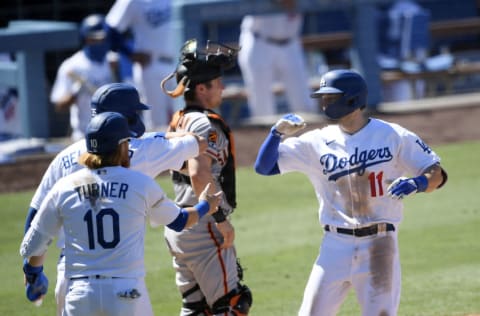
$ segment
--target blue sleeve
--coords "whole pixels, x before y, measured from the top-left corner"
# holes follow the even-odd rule
[[[255,163],[255,170],[258,174],[265,175],[273,175],[281,173],[277,163],[279,155],[278,149],[281,139],[280,135],[279,135],[272,130],[267,137],[261,146],[258,153]]]
[[[28,212],[25,223],[24,230],[24,235],[27,232],[31,224],[31,223],[37,212],[38,211],[34,208],[30,207],[28,211]]]
[[[184,229],[188,219],[188,213],[183,207],[182,209],[181,207],[180,212],[176,219],[166,226],[169,228],[177,232],[179,232],[183,230]]]

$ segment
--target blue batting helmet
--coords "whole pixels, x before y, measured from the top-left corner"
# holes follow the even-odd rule
[[[140,100],[139,94],[135,87],[130,84],[124,83],[109,83],[98,88],[92,97],[91,103],[92,117],[100,113],[109,111],[112,112],[117,112],[126,117],[131,131],[135,133],[135,137],[141,137],[146,130],[138,111],[150,109],[148,105],[143,104]]]
[[[322,76],[319,89],[310,95],[313,98],[321,98],[321,107],[326,116],[331,119],[339,119],[349,114],[355,110],[366,106],[367,100],[367,86],[365,81],[362,76],[355,72],[350,70],[334,70],[328,72]],[[338,98],[326,105],[327,102],[323,100],[323,95],[338,95]]]
[[[108,29],[105,19],[104,15],[98,14],[91,14],[84,18],[81,23],[79,31],[81,39],[84,40],[88,38],[97,39],[101,40],[107,37]]]
[[[100,154],[104,154],[113,152],[117,149],[118,145],[132,137],[133,135],[129,128],[126,118],[119,113],[113,112],[103,112],[103,113],[96,115],[90,122],[87,127],[86,134],[86,144],[88,153]]]

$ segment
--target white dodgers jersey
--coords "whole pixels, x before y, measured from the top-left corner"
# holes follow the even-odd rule
[[[314,187],[320,205],[319,214],[321,223],[340,227],[353,228],[360,227],[374,223],[387,222],[398,224],[402,219],[403,202],[388,197],[387,187],[400,176],[417,176],[428,167],[440,161],[439,157],[415,134],[398,125],[375,119],[370,119],[369,123],[353,135],[343,132],[338,125],[332,125],[319,130],[314,130],[297,137],[289,138],[280,144],[278,164],[281,173],[298,171],[307,175]]]
[[[121,32],[125,32],[127,29],[131,29],[135,40],[135,50],[149,52],[153,58],[164,56],[174,56],[174,52],[172,42],[172,11],[171,0],[117,0],[106,17],[107,24]]]
[[[63,224],[65,235],[65,249],[66,277],[97,275],[131,278],[143,277],[145,273],[144,262],[144,239],[147,216],[153,226],[170,224],[179,215],[179,208],[169,199],[153,179],[139,172],[118,166],[91,170],[85,168],[63,178],[56,183],[43,202],[32,223],[33,228],[46,236],[55,237]]]
[[[156,177],[162,172],[170,169],[177,170],[182,166],[184,161],[189,159],[197,155],[199,149],[197,139],[193,136],[189,136],[169,139],[165,139],[162,133],[146,133],[140,138],[131,138],[129,144],[129,153],[131,161],[130,169],[137,170],[152,177]],[[82,168],[77,162],[80,155],[86,152],[86,147],[85,140],[81,140],[69,146],[59,153],[50,164],[42,179],[40,184],[35,193],[30,206],[38,210],[42,201],[48,192],[59,179]]]
[[[106,59],[101,63],[90,60],[83,51],[79,51],[64,61],[59,68],[57,75],[50,94],[50,101],[56,103],[62,100],[68,95],[76,95],[76,101],[70,109],[70,124],[72,128],[72,136],[75,141],[84,137],[86,129],[91,117],[91,112],[90,101],[95,90],[105,84],[113,82],[112,71],[109,63]],[[85,81],[79,91],[77,86],[81,81]]]
[[[181,168],[183,162],[197,155],[199,150],[198,143],[194,136],[189,136],[169,139],[165,139],[161,133],[148,133],[139,138],[131,138],[129,144],[129,153],[131,161],[130,169],[139,171],[153,178],[157,176],[162,172],[171,169],[177,170]],[[71,145],[59,153],[50,164],[41,181],[32,199],[30,206],[38,210],[42,202],[47,194],[55,184],[62,178],[84,167],[77,162],[80,155],[86,152],[86,147],[85,140],[81,140]],[[61,233],[57,242],[58,247],[62,248],[64,243]]]

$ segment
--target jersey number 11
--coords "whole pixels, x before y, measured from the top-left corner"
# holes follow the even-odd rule
[[[383,171],[382,171],[377,174],[374,173],[376,172],[371,172],[368,177],[369,179],[371,191],[371,195],[372,197],[376,197],[377,195],[377,183],[378,185],[378,196],[383,196],[384,192],[383,193],[382,179],[383,175]]]

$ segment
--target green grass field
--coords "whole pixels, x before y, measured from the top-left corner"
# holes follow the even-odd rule
[[[480,169],[477,164],[480,154],[480,142],[467,143],[438,146],[434,148],[442,158],[442,164],[449,173],[449,182],[443,189],[430,194],[421,194],[405,199],[405,218],[400,230],[401,261],[403,270],[402,287],[402,297],[399,315],[428,315],[432,316],[480,314]],[[286,316],[295,315],[301,301],[304,286],[317,253],[322,234],[317,218],[317,202],[310,184],[303,175],[299,174],[271,177],[256,176],[251,168],[241,168],[238,173],[238,185],[239,207],[232,218],[236,229],[236,243],[239,256],[245,269],[245,282],[253,291],[254,303],[250,316]],[[0,195],[1,215],[1,258],[0,315],[54,315],[55,264],[59,251],[51,245],[45,269],[50,281],[50,288],[42,307],[37,308],[28,302],[24,295],[23,276],[18,248],[22,237],[24,219],[33,192]],[[174,276],[170,258],[163,240],[163,229],[154,230],[148,229],[146,247],[147,281],[155,313],[163,316],[178,315],[180,299],[174,284]],[[361,315],[352,292],[341,309],[340,316]],[[172,192],[168,179],[161,177],[160,182],[167,192]]]

